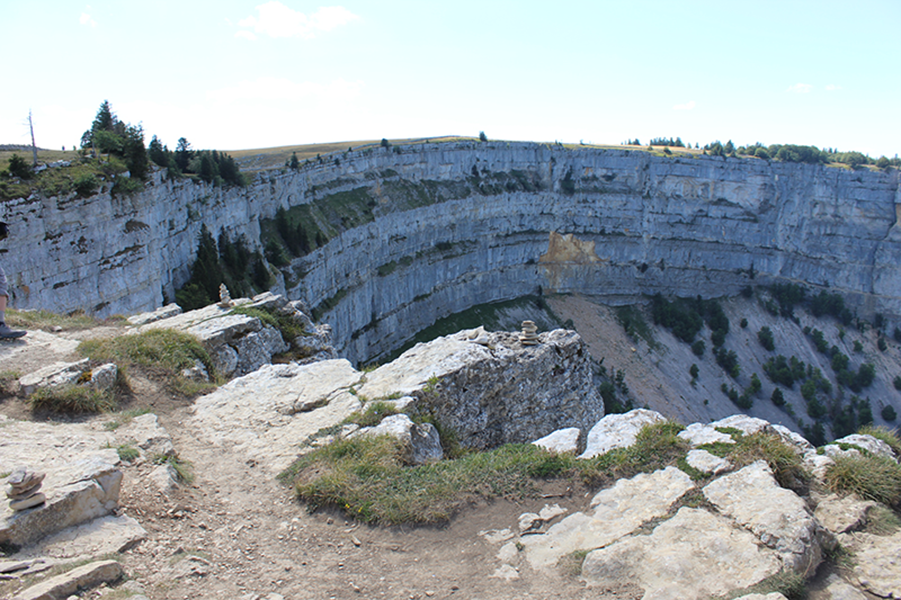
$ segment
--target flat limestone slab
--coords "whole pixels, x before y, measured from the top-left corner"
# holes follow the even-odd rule
[[[758,461],[736,472],[719,478],[703,488],[704,496],[722,512],[753,532],[762,542],[779,553],[786,566],[804,575],[812,574],[822,559],[822,543],[825,532],[807,508],[805,502],[793,492],[778,485],[769,466],[763,461]]]
[[[601,548],[632,532],[646,522],[664,515],[668,512],[675,501],[694,486],[689,476],[675,467],[669,467],[649,474],[640,474],[630,479],[620,479],[613,487],[600,491],[591,501],[592,513],[574,513],[551,527],[542,535],[525,535],[521,540],[525,548],[526,557],[534,568],[553,567],[561,557],[574,551]]]
[[[582,574],[589,585],[600,586],[621,581],[632,581],[646,590],[642,600],[662,600],[676,598],[691,600],[723,595],[733,590],[745,588],[777,573],[782,565],[775,552],[767,548],[760,548],[754,535],[747,531],[736,527],[732,521],[703,510],[683,507],[670,519],[657,526],[651,534],[626,537],[609,546],[589,553],[583,562]]]
[[[901,598],[901,530],[890,536],[877,536],[869,534],[852,534],[851,538],[852,542],[846,547],[854,554],[855,560],[854,574],[863,589],[882,598]]]
[[[103,556],[126,551],[147,538],[147,532],[134,518],[123,516],[105,516],[80,525],[74,526],[47,537],[34,546],[16,555],[16,558],[25,559],[41,557],[52,559],[54,563],[63,563],[76,560],[97,559]]]
[[[348,389],[363,377],[347,360],[337,359],[302,365],[291,364],[267,365],[248,375],[234,379],[214,392],[198,399],[193,408],[194,414],[187,423],[196,430],[199,437],[248,459],[252,459],[274,475],[285,469],[299,454],[299,444],[321,429],[335,425],[361,406],[361,402]]]
[[[13,600],[60,600],[68,597],[76,592],[81,588],[93,588],[103,583],[114,582],[121,578],[124,573],[122,566],[117,562],[112,560],[94,562],[76,568],[20,592]]]
[[[47,503],[34,508],[17,512],[10,510],[7,502],[0,503],[0,542],[23,546],[66,528],[108,514],[118,506],[119,489],[123,474],[116,466],[119,460],[115,447],[112,433],[93,429],[90,425],[74,424],[59,425],[11,420],[5,420],[0,423],[0,472],[9,472],[21,464],[47,473],[41,492],[46,495]]]

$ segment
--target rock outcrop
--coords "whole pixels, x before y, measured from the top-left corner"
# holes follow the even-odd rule
[[[337,352],[355,363],[385,355],[436,319],[481,303],[509,299],[546,290],[618,297],[649,293],[713,296],[734,293],[747,284],[784,279],[840,290],[862,314],[883,313],[892,327],[901,318],[901,232],[896,224],[900,196],[898,171],[876,172],[759,160],[712,157],[660,157],[639,151],[581,148],[576,150],[534,143],[457,143],[396,146],[392,152],[366,149],[296,171],[260,173],[247,188],[218,188],[185,180],[168,180],[157,171],[144,191],[131,196],[113,196],[107,187],[91,198],[31,196],[5,203],[0,218],[15,225],[12,240],[29,252],[13,252],[3,260],[13,279],[14,307],[67,311],[83,309],[103,315],[156,309],[187,279],[202,223],[214,234],[243,235],[253,249],[262,249],[261,231],[279,208],[305,210],[328,242],[285,268],[279,288],[307,304],[334,327]]]

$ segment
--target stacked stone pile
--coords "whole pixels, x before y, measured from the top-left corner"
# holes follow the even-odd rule
[[[43,504],[46,500],[45,494],[40,491],[45,474],[29,470],[25,467],[17,467],[8,478],[9,487],[5,493],[10,500],[10,508],[14,511],[22,511]]]
[[[531,320],[522,321],[522,332],[519,336],[520,343],[525,346],[537,345],[539,342],[539,338],[537,332],[537,325]]]

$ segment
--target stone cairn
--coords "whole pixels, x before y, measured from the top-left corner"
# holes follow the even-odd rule
[[[22,511],[43,504],[46,500],[45,494],[40,491],[45,474],[29,470],[25,467],[18,467],[12,472],[7,481],[9,485],[6,494],[10,501],[9,507],[14,511]]]
[[[538,329],[535,323],[530,320],[522,321],[522,332],[519,336],[520,343],[525,346],[535,345],[539,344],[539,339],[537,333]]]
[[[230,292],[224,283],[222,283],[219,288],[220,300],[219,305],[224,308],[228,308],[232,306],[232,300],[230,296]]]

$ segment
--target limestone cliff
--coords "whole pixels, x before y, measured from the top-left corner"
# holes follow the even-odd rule
[[[901,319],[901,232],[896,225],[901,196],[898,171],[876,172],[748,159],[665,157],[627,150],[574,149],[531,143],[469,142],[419,145],[351,152],[295,171],[277,170],[259,174],[247,189],[222,189],[185,181],[166,181],[159,172],[144,192],[125,198],[113,198],[107,189],[89,199],[32,197],[3,204],[0,218],[13,224],[15,246],[1,259],[15,286],[14,307],[69,311],[80,308],[103,315],[153,309],[186,280],[202,223],[215,235],[223,229],[257,247],[277,209],[303,206],[329,241],[284,269],[284,286],[290,298],[303,300],[334,327],[336,349],[353,362],[381,356],[436,319],[476,304],[546,291],[577,292],[617,299],[643,293],[714,296],[733,293],[749,283],[779,279],[800,281],[842,292],[862,313],[883,312],[894,325]]]

